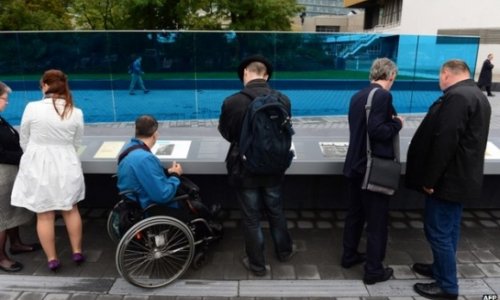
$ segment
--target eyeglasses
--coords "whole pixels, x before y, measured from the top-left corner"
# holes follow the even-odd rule
[[[8,101],[7,97],[0,97],[0,100],[3,100],[7,102]]]

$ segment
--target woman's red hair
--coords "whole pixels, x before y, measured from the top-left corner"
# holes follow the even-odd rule
[[[52,69],[44,72],[41,81],[41,85],[46,84],[50,87],[45,91],[46,96],[51,96],[53,101],[54,108],[61,117],[61,119],[65,119],[72,111],[74,105],[71,93],[69,88],[67,75],[60,70]],[[59,98],[65,99],[66,103],[63,111],[59,112],[55,104],[55,100]]]

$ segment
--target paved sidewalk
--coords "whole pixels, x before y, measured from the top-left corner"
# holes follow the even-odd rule
[[[207,264],[198,270],[191,269],[180,279],[167,287],[149,290],[134,287],[121,278],[116,270],[114,261],[115,247],[107,235],[105,227],[107,210],[99,209],[83,209],[84,227],[84,247],[88,260],[82,266],[75,266],[70,260],[70,249],[64,226],[59,218],[57,228],[57,246],[63,266],[56,274],[47,269],[45,258],[42,252],[17,255],[13,257],[25,264],[24,270],[14,274],[0,273],[0,300],[11,299],[184,299],[315,299],[319,298],[354,299],[366,298],[389,299],[418,299],[411,286],[418,281],[429,281],[413,272],[410,267],[413,262],[429,262],[432,256],[424,237],[421,211],[391,211],[389,239],[385,263],[396,270],[392,280],[368,286],[361,281],[363,271],[361,265],[345,270],[340,265],[341,241],[345,211],[286,211],[292,235],[298,247],[298,253],[290,262],[280,263],[272,254],[272,247],[269,234],[266,229],[268,266],[269,274],[262,278],[253,276],[239,263],[243,254],[243,241],[239,227],[240,215],[238,211],[229,211],[229,217],[224,221],[225,233],[224,239],[211,247]],[[500,242],[498,238],[500,226],[500,210],[474,210],[465,212],[462,227],[462,236],[458,253],[458,265],[461,297],[465,299],[479,299],[485,294],[500,294]],[[22,235],[28,241],[36,241],[35,225],[22,227]]]

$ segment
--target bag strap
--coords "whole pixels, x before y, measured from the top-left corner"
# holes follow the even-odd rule
[[[143,149],[146,151],[150,152],[150,151],[149,147],[142,143],[140,144],[133,145],[128,148],[125,150],[119,155],[117,164],[121,164],[119,163],[131,152],[138,149]]]
[[[365,106],[366,118],[367,128],[368,124],[371,108],[374,95],[378,88],[373,88],[370,92]],[[393,146],[395,158],[396,162],[400,162],[400,150],[399,137],[399,133],[397,133],[393,138]],[[368,129],[367,131],[366,137],[367,141],[367,163],[371,165],[372,154],[371,150],[370,139],[369,140]]]

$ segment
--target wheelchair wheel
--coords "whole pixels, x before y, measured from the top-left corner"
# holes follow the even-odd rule
[[[194,239],[191,231],[186,224],[174,218],[165,216],[155,216],[141,221],[136,224],[126,232],[118,245],[115,258],[118,271],[128,282],[137,286],[145,288],[155,288],[167,285],[181,276],[189,267],[193,258],[195,250]]]
[[[119,222],[117,214],[115,210],[111,210],[108,216],[106,226],[108,235],[114,244],[118,243],[120,239],[118,226],[118,222]]]
[[[194,270],[198,270],[199,269],[207,263],[207,257],[205,253],[206,252],[199,252],[195,254],[195,255],[191,265]]]

